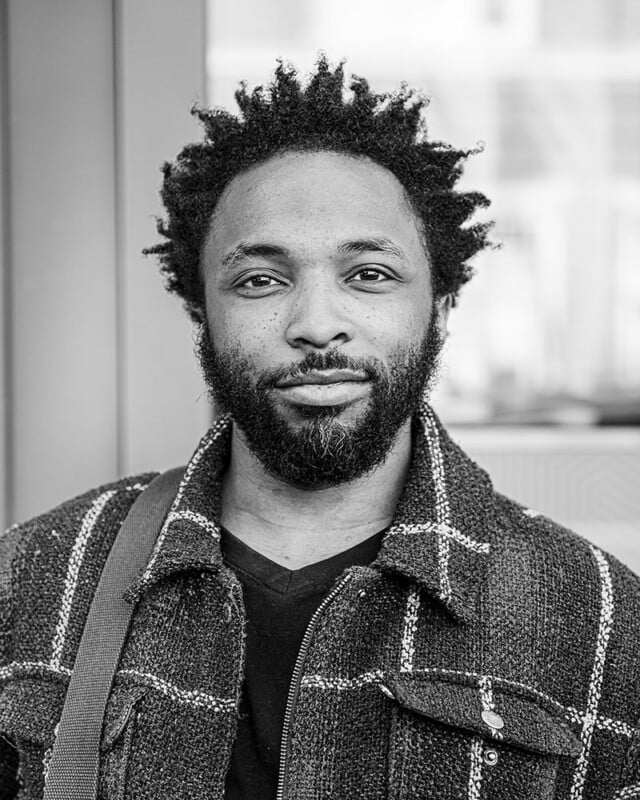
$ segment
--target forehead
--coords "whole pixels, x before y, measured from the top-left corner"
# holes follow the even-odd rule
[[[367,158],[322,151],[287,153],[276,157],[234,178],[225,190],[214,213],[207,248],[219,252],[246,238],[277,238],[292,248],[322,243],[326,246],[355,235],[382,236],[392,239],[405,249],[421,248],[421,238],[416,217],[410,206],[402,185],[390,171]]]

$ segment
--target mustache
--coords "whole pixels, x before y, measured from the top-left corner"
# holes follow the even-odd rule
[[[374,358],[352,358],[337,350],[330,350],[323,353],[315,352],[308,353],[302,361],[281,365],[262,374],[257,383],[257,389],[262,390],[272,388],[280,381],[291,378],[298,378],[307,374],[312,371],[336,369],[352,370],[365,373],[368,379],[372,381],[381,380],[384,376],[383,364]]]

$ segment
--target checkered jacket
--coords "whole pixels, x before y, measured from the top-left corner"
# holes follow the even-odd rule
[[[425,405],[415,419],[412,466],[394,520],[372,565],[347,569],[317,613],[305,638],[293,678],[283,744],[280,796],[290,800],[412,798],[435,800],[627,800],[640,797],[640,580],[616,560],[567,530],[495,493],[486,474],[460,451]],[[222,798],[236,728],[243,669],[245,619],[240,584],[221,559],[219,518],[221,478],[228,456],[231,423],[224,419],[213,425],[193,456],[143,575],[126,592],[136,609],[107,708],[101,747],[100,796],[106,800],[136,800]],[[23,800],[40,798],[56,729],[88,608],[110,545],[131,504],[152,476],[144,475],[96,489],[4,534],[0,578],[0,774],[8,788],[16,766]]]

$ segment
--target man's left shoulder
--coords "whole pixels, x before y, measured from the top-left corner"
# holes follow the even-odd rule
[[[533,551],[538,559],[556,558],[556,566],[560,568],[569,564],[576,568],[584,563],[601,565],[605,562],[610,573],[614,573],[621,579],[629,582],[632,591],[636,591],[640,600],[640,577],[613,555],[588,540],[580,531],[569,528],[534,509],[498,493],[494,493],[498,524],[497,539],[493,546],[500,546],[501,541],[506,547]]]
[[[568,624],[572,615],[580,612],[585,619],[610,628],[610,638],[615,638],[617,645],[633,652],[640,650],[640,577],[617,558],[576,532],[540,513],[499,494],[495,494],[497,527],[492,547],[494,554],[494,569],[505,578],[511,572],[517,573],[522,592],[526,591],[527,584],[533,583],[538,598],[549,614],[555,607],[557,615],[565,615]]]

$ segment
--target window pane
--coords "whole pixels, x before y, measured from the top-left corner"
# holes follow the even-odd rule
[[[348,55],[347,71],[366,76],[375,90],[394,90],[402,80],[424,91],[432,100],[428,110],[429,135],[469,149],[486,140],[485,152],[469,160],[462,187],[488,193],[494,204],[484,218],[495,219],[494,239],[504,246],[476,258],[477,277],[463,291],[459,308],[453,311],[444,374],[433,403],[448,422],[557,422],[581,424],[640,421],[640,13],[634,0],[584,0],[577,15],[574,0],[395,0],[392,15],[387,0],[371,0],[365,5],[341,0],[210,0],[208,65],[210,102],[230,108],[240,78],[252,85],[269,80],[277,55],[296,64],[303,75],[310,70],[320,49],[335,61]]]

